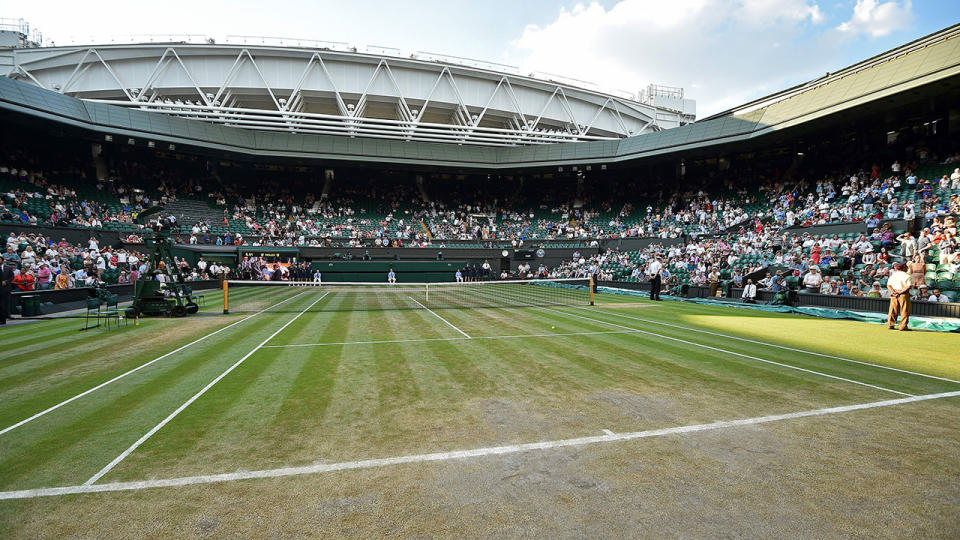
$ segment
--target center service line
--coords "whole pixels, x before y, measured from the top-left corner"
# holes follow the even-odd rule
[[[456,330],[466,338],[469,339],[473,339],[469,335],[445,319],[436,313],[419,302],[411,296],[407,295],[410,299],[422,308],[426,310],[454,329]]]

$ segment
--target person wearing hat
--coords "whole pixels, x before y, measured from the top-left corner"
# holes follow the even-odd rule
[[[818,266],[811,266],[808,271],[804,276],[802,281],[804,286],[807,288],[807,292],[814,293],[819,293],[823,279]]]
[[[36,288],[39,290],[43,290],[50,287],[53,274],[47,262],[42,260],[37,264],[36,279]]]
[[[894,270],[888,280],[887,287],[890,294],[890,304],[887,323],[888,329],[893,330],[897,324],[899,318],[899,330],[904,331],[909,331],[908,323],[910,314],[911,302],[910,294],[911,282],[911,277],[906,271],[906,265],[901,262],[894,263]]]

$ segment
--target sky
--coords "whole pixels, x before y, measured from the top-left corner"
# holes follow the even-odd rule
[[[312,0],[204,2],[172,0],[148,3],[109,1],[47,0],[7,4],[0,17],[26,20],[43,34],[44,43],[109,42],[134,34],[194,34],[215,37],[242,35],[299,38],[393,47],[405,52],[426,51],[518,66],[521,73],[546,72],[587,81],[609,89],[636,93],[651,83],[684,88],[686,97],[696,99],[698,119],[850,65],[960,21],[960,0],[599,0],[595,1],[503,0],[338,0]]]

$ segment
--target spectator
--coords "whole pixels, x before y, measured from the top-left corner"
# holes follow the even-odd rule
[[[913,258],[917,253],[917,244],[916,240],[911,233],[908,231],[897,237],[897,241],[900,242],[902,256],[908,260]]]
[[[48,263],[46,261],[42,261],[38,264],[38,268],[36,272],[36,290],[44,290],[50,288],[52,285],[52,278],[53,274],[49,267]]]
[[[819,267],[813,266],[808,271],[803,280],[804,287],[808,289],[808,292],[817,293],[821,292],[821,287],[823,280]]]
[[[931,302],[950,302],[950,298],[943,294],[939,288],[935,288],[932,293],[927,300]]]
[[[29,291],[34,290],[35,278],[31,270],[25,267],[13,278],[12,284],[21,291]]]
[[[893,330],[898,323],[899,318],[899,330],[904,331],[910,330],[908,325],[911,307],[911,303],[909,291],[911,287],[910,275],[906,271],[906,266],[902,263],[896,263],[894,266],[894,271],[888,281],[887,288],[890,293],[890,305],[887,324],[889,330]]]
[[[756,303],[757,290],[757,286],[753,282],[753,280],[748,278],[743,290],[741,297],[742,297],[742,302],[747,303]]]

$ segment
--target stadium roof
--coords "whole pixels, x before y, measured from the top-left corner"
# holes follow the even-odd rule
[[[568,143],[528,147],[473,147],[448,144],[379,140],[320,135],[257,132],[99,103],[87,102],[10,79],[0,77],[0,108],[55,120],[113,135],[133,138],[138,142],[149,140],[166,143],[200,146],[260,156],[279,156],[347,161],[490,169],[503,169],[597,163],[612,163],[751,139],[818,119],[914,89],[960,76],[960,28],[958,24],[836,72],[683,127],[618,140]]]

